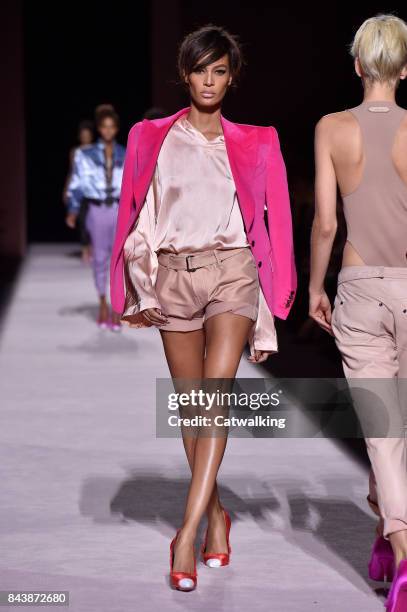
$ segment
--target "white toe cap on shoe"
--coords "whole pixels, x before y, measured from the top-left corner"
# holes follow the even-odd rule
[[[221,566],[221,562],[219,559],[213,558],[211,558],[206,561],[206,565],[210,567],[219,567]]]
[[[179,580],[179,587],[185,589],[189,589],[193,588],[194,584],[193,580],[192,580],[188,578],[181,578],[183,579]]]

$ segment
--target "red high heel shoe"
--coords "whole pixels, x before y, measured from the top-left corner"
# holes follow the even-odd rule
[[[194,554],[194,573],[180,572],[173,572],[174,554],[174,547],[180,530],[178,530],[175,536],[170,545],[170,574],[171,586],[177,590],[186,591],[190,591],[195,589],[197,585],[196,559]]]
[[[230,562],[230,557],[231,549],[229,541],[229,536],[231,525],[231,520],[229,515],[226,510],[222,506],[222,511],[224,516],[226,527],[226,538],[228,549],[228,553],[205,553],[207,543],[208,533],[208,528],[206,531],[205,539],[201,549],[202,558],[205,564],[209,567],[219,567],[228,565]]]

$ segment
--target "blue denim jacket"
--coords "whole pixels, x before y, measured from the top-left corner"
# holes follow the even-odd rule
[[[77,149],[74,156],[73,169],[67,190],[68,202],[68,212],[75,213],[79,211],[81,200],[87,198],[102,200],[109,198],[119,199],[120,195],[124,161],[126,148],[114,141],[113,154],[113,165],[110,185],[106,172],[103,141],[99,138],[96,143],[88,146]]]

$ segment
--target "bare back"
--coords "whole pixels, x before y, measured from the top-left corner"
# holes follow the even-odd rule
[[[329,134],[331,155],[339,188],[343,202],[348,234],[343,256],[342,265],[381,265],[407,267],[407,111],[393,102],[365,101],[358,106],[343,112],[330,115],[330,125]]]

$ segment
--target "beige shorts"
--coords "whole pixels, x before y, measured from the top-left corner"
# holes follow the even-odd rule
[[[168,317],[169,322],[159,328],[171,331],[194,331],[202,328],[205,321],[213,315],[225,312],[232,312],[256,320],[258,315],[259,301],[259,282],[256,264],[249,246],[240,248],[197,251],[180,255],[162,252],[158,253],[158,269],[155,287],[156,294],[161,306],[162,313]]]

